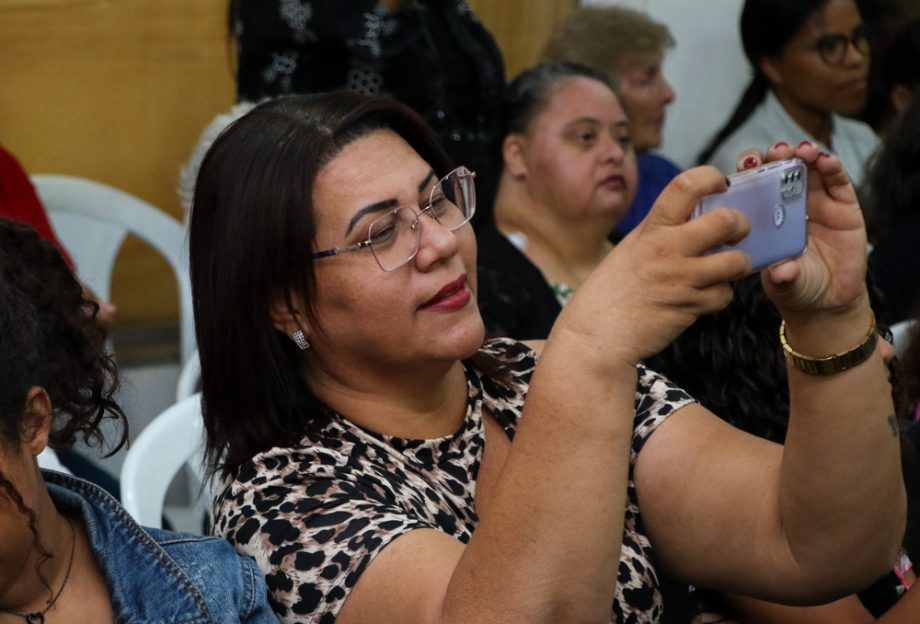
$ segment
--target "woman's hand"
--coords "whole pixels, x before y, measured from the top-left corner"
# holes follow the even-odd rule
[[[680,173],[663,191],[647,216],[604,260],[579,289],[556,323],[553,333],[569,332],[584,340],[584,354],[596,354],[602,363],[623,363],[632,365],[664,348],[700,315],[720,310],[730,302],[732,294],[729,281],[745,275],[751,269],[747,255],[740,251],[706,252],[719,245],[735,243],[748,234],[749,224],[743,212],[727,208],[716,210],[688,222],[689,217],[700,198],[706,195],[726,191],[727,179],[713,167],[700,167]]]
[[[761,274],[766,291],[786,319],[824,313],[845,313],[866,304],[867,292],[865,284],[867,240],[863,217],[849,176],[837,157],[819,151],[815,145],[805,142],[796,148],[780,142],[767,151],[765,161],[771,161],[798,157],[808,164],[808,241],[806,251],[802,256],[770,267]],[[739,156],[739,169],[758,167],[761,163],[760,153],[750,152]]]

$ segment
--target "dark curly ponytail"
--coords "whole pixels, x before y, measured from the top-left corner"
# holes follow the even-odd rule
[[[55,411],[49,440],[52,447],[69,447],[80,437],[88,444],[101,445],[104,441],[100,426],[105,419],[112,419],[122,424],[121,433],[110,452],[116,452],[127,440],[126,418],[114,398],[118,383],[117,371],[106,347],[106,334],[95,322],[98,305],[84,297],[82,288],[54,246],[40,239],[31,227],[0,218],[0,380],[0,434],[6,442],[18,447],[26,396],[30,387],[39,386],[46,389]]]

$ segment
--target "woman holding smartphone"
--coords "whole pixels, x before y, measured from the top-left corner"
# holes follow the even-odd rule
[[[841,595],[885,572],[896,554],[905,511],[896,437],[887,418],[893,409],[864,284],[866,235],[855,193],[839,160],[810,146],[771,148],[768,161],[798,157],[809,165],[810,252],[763,273],[771,297],[786,321],[784,338],[789,345],[790,428],[784,448],[732,429],[639,362],[671,341],[700,314],[722,308],[730,298],[730,282],[751,266],[741,251],[704,252],[747,233],[745,217],[729,208],[686,221],[701,196],[726,190],[725,177],[710,167],[685,171],[666,189],[641,225],[601,261],[567,304],[545,343],[529,345],[506,339],[486,342],[476,302],[476,241],[469,223],[476,206],[471,171],[452,167],[418,116],[393,101],[339,93],[283,98],[259,106],[220,135],[202,164],[191,219],[190,252],[210,466],[224,479],[215,505],[216,531],[256,558],[267,579],[275,609],[285,622],[397,623],[658,621],[662,606],[655,566],[695,584],[738,590],[781,601],[818,602]],[[810,375],[808,363],[828,354],[826,375]]]

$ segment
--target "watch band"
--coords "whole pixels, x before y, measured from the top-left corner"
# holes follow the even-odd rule
[[[845,352],[823,357],[810,357],[797,352],[789,345],[786,336],[786,327],[784,319],[780,327],[780,339],[785,353],[793,366],[809,375],[828,376],[847,370],[856,366],[867,360],[875,350],[878,342],[878,334],[876,330],[876,320],[873,313],[870,320],[869,330],[860,344]]]

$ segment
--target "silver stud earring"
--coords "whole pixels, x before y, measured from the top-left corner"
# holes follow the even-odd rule
[[[307,339],[303,331],[299,329],[292,332],[291,337],[295,344],[302,352],[310,348],[310,344]]]

